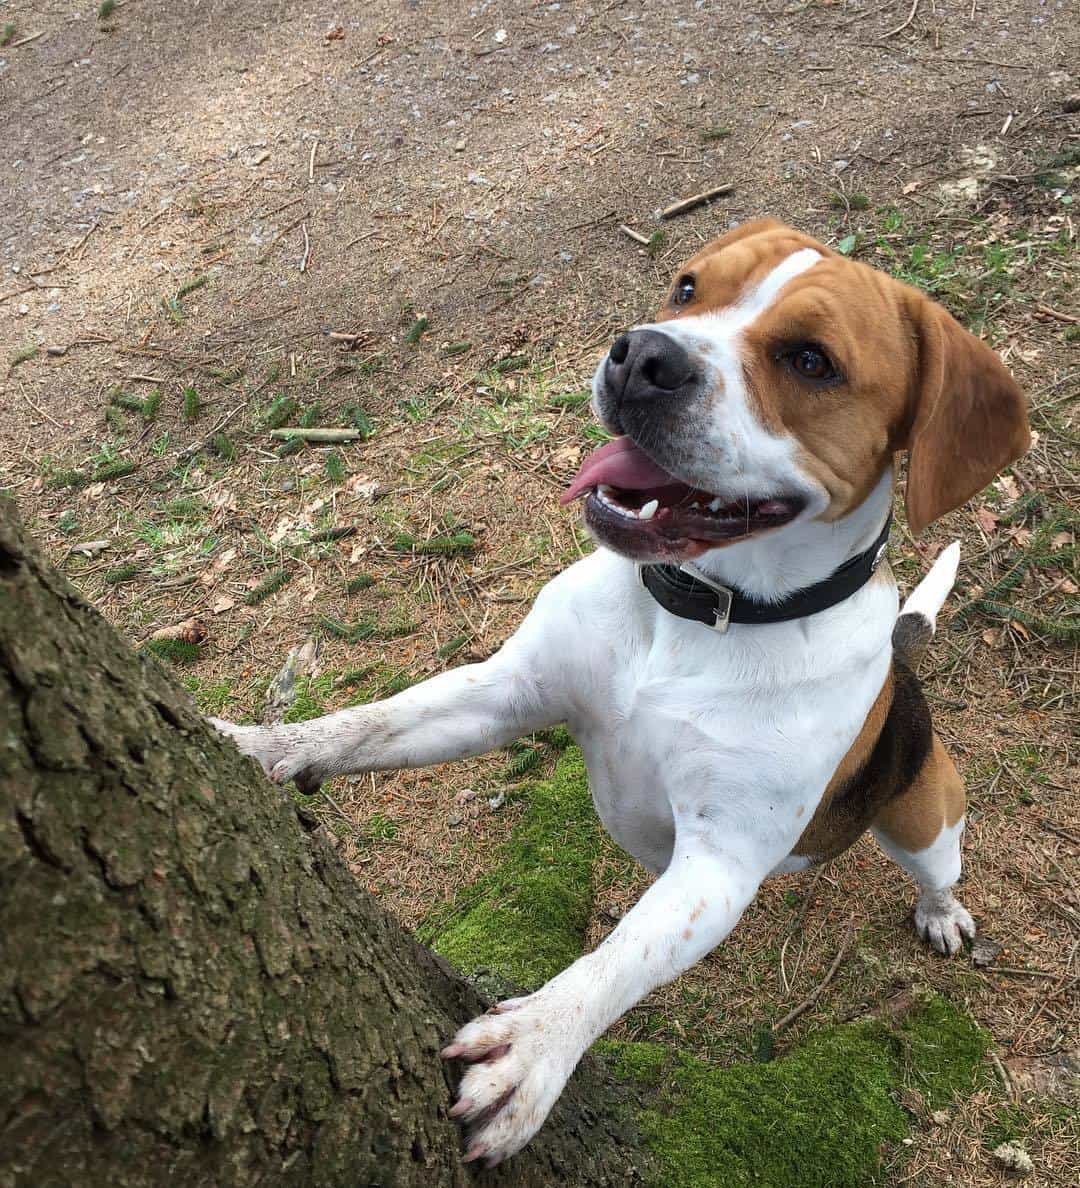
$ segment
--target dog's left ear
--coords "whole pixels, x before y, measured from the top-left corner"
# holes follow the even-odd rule
[[[899,446],[910,451],[905,502],[910,530],[916,535],[936,518],[958,507],[992,480],[1005,466],[1026,452],[1030,439],[1025,395],[992,349],[961,326],[949,313],[920,293],[912,292],[912,319],[917,339],[918,365],[913,380],[906,438]]]

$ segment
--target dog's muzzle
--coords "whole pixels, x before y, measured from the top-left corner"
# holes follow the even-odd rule
[[[687,398],[696,392],[699,378],[689,354],[673,337],[653,329],[640,329],[623,334],[612,345],[604,365],[604,387],[615,412],[622,412],[631,407]]]

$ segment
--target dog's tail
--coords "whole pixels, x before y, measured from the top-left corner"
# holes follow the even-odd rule
[[[955,581],[960,555],[960,544],[956,540],[942,551],[926,576],[917,586],[904,603],[895,624],[892,636],[893,653],[911,669],[918,663],[935,631],[936,618]]]

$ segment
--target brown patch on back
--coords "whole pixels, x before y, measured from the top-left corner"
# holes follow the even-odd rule
[[[840,852],[834,822],[830,820],[829,810],[836,792],[850,782],[865,766],[880,735],[893,699],[894,675],[891,669],[858,734],[836,770],[812,818],[792,851],[794,855],[816,858],[830,856]]]
[[[953,827],[964,813],[966,800],[964,784],[951,758],[935,732],[931,752],[915,780],[906,792],[884,806],[873,823],[898,847],[913,853],[923,850],[933,842],[944,826]]]

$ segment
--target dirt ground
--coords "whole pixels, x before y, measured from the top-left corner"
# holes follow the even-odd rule
[[[752,1057],[762,1031],[817,987],[847,936],[851,952],[812,1009],[782,1035],[781,1048],[815,1026],[860,1014],[905,984],[930,984],[964,1005],[992,1033],[1004,1073],[943,1119],[922,1121],[912,1146],[891,1156],[883,1184],[1005,1184],[988,1150],[1003,1137],[1021,1137],[1037,1166],[1029,1184],[1075,1185],[1080,1158],[1069,1110],[1040,1092],[1039,1068],[1076,1045],[1080,970],[1080,808],[1076,767],[1079,338],[1074,195],[1080,157],[1080,116],[1065,110],[1079,87],[1080,17],[1075,4],[976,0],[766,4],[680,0],[283,3],[128,0],[103,17],[92,4],[0,2],[0,195],[0,480],[68,576],[135,642],[195,615],[208,633],[179,671],[205,710],[251,720],[290,647],[320,637],[319,673],[304,696],[326,708],[380,695],[499,646],[545,580],[591,546],[556,496],[598,437],[582,395],[606,343],[656,305],[678,261],[737,221],[769,212],[929,290],[996,346],[1030,394],[1037,440],[1030,454],[977,499],[914,542],[900,524],[891,553],[905,589],[945,541],[961,536],[966,559],[924,674],[938,723],[971,789],[964,901],[1000,951],[987,966],[932,957],[910,932],[911,887],[868,841],[825,870],[768,884],[727,945],[621,1023],[621,1035],[666,1039],[721,1062]],[[358,878],[413,923],[483,870],[521,811],[521,751],[440,769],[336,782],[322,808]],[[593,942],[642,891],[646,877],[608,844],[600,868]],[[354,441],[287,452],[272,427],[351,427]],[[729,181],[731,194],[665,223],[657,212],[673,201]]]

